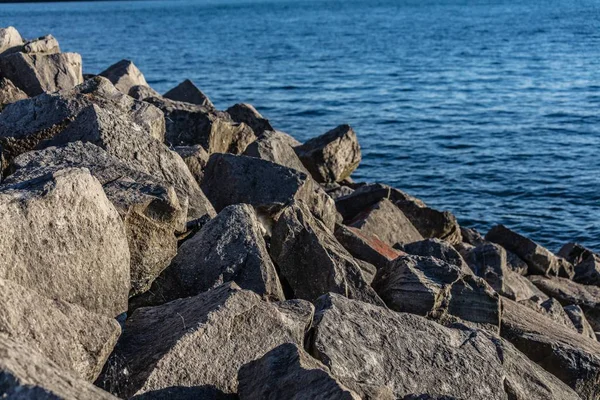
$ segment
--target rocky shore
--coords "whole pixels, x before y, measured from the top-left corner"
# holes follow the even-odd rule
[[[349,125],[341,125],[304,143],[278,130],[250,104],[236,104],[224,111],[217,110],[208,97],[188,79],[162,96],[148,85],[141,71],[129,60],[120,61],[96,76],[83,75],[81,55],[61,52],[58,41],[50,35],[26,41],[11,27],[0,30],[0,321],[0,398],[15,399],[455,399],[600,399],[600,254],[571,242],[555,253],[503,225],[496,226],[484,235],[460,225],[450,212],[436,210],[403,191],[378,183],[353,182],[351,175],[362,159],[357,135]]]

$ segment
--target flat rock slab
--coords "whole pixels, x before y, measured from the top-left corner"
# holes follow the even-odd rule
[[[164,97],[172,100],[190,103],[202,106],[209,108],[214,108],[213,104],[210,100],[193,82],[188,79],[186,79],[178,85],[170,90],[164,94]]]

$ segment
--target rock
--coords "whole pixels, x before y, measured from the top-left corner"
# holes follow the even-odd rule
[[[460,227],[461,236],[464,242],[476,247],[485,244],[486,242],[483,236],[477,230],[463,227]]]
[[[336,200],[342,197],[349,195],[355,191],[351,188],[347,186],[339,185],[335,184],[338,186],[327,188],[326,191],[334,200]]]
[[[497,332],[499,327],[500,313],[499,297],[484,280],[466,273],[460,267],[452,265],[432,257],[410,256],[403,256],[388,264],[378,271],[372,285],[375,290],[391,310],[430,317],[443,323],[454,322],[458,319],[479,327]]]
[[[163,181],[133,169],[119,159],[108,154],[102,149],[90,143],[83,143],[78,141],[64,146],[47,148],[43,150],[25,153],[15,159],[12,166],[16,171],[6,182],[16,182],[30,179],[66,167],[81,167],[88,168],[94,177],[100,181],[107,196],[119,213],[124,222],[131,256],[131,296],[147,291],[154,280],[170,263],[177,251],[177,240],[176,233],[182,230],[187,216],[187,204],[181,205],[172,186]]]
[[[377,235],[364,232],[356,228],[344,226],[340,224],[336,224],[334,234],[339,243],[353,256],[359,259],[374,265],[378,270],[391,261],[406,253],[398,251],[379,239]]]
[[[558,275],[565,276],[572,275],[562,264],[557,257],[548,250],[529,239],[501,225],[497,225],[490,230],[485,239],[500,245],[509,251],[513,252],[527,263],[529,273],[545,275]]]
[[[121,60],[100,73],[99,75],[105,77],[111,81],[118,90],[127,95],[133,87],[138,85],[149,86],[147,83],[143,74],[131,60]]]
[[[0,186],[0,226],[4,227],[0,240],[0,278],[10,280],[49,298],[58,299],[82,306],[90,311],[114,317],[127,310],[127,300],[129,289],[129,268],[130,256],[124,226],[116,210],[106,197],[99,182],[85,169],[66,169],[40,178],[13,185]]]
[[[10,26],[6,28],[0,28],[0,56],[4,56],[6,55],[20,50],[23,44],[23,40],[21,36],[17,30],[14,27]]]
[[[116,398],[91,384],[66,372],[64,368],[48,360],[36,351],[5,336],[0,334],[0,373],[3,398],[19,400],[33,399],[64,400],[116,400]]]
[[[573,331],[577,331],[571,320],[562,306],[556,299],[550,298],[543,301],[535,297],[521,302],[519,304],[523,305],[541,314],[555,322]]]
[[[50,300],[39,295],[35,292],[10,281],[0,279],[0,333],[26,345],[39,352],[63,369],[67,370],[82,379],[93,381],[98,375],[116,343],[121,331],[119,324],[112,318],[92,313],[80,307],[61,300]]]
[[[570,305],[564,307],[565,312],[570,319],[578,333],[579,333],[592,340],[597,340],[595,333],[593,329],[587,320],[580,306],[576,305]]]
[[[270,351],[262,357],[241,367],[238,373],[239,386],[238,391],[241,400],[248,399],[319,399],[360,400],[359,396],[342,385],[334,378],[330,374],[326,367],[306,353],[303,349],[292,343],[285,343]]]
[[[351,127],[347,125],[342,125],[318,137],[311,139],[302,145],[295,148],[295,150],[302,162],[312,175],[317,182],[339,182],[349,177],[358,166],[361,160],[361,153],[359,144],[355,133]]]
[[[514,272],[524,276],[528,274],[528,266],[526,262],[522,260],[522,259],[512,252],[506,250],[507,260],[507,266]]]
[[[186,79],[177,86],[172,89],[163,95],[164,97],[172,100],[190,103],[195,104],[209,108],[214,108],[213,104],[210,100],[199,88],[195,86],[193,82],[188,79]]]
[[[351,194],[336,199],[336,206],[343,217],[345,222],[351,220],[358,214],[377,203],[383,199],[387,199],[394,203],[400,200],[415,201],[424,206],[424,203],[399,190],[386,185],[376,183],[374,184],[366,184],[354,189]]]
[[[592,253],[581,262],[575,266],[575,274],[573,278],[574,281],[580,283],[588,285],[593,285],[600,286],[600,254]]]
[[[180,155],[197,182],[201,184],[204,174],[204,170],[208,162],[209,156],[208,152],[203,148],[199,144],[194,146],[182,146],[174,147],[173,150]]]
[[[26,42],[22,49],[22,53],[33,54],[55,54],[61,52],[59,44],[57,40],[51,35],[47,35]]]
[[[423,240],[423,238],[405,215],[387,199],[383,199],[363,212],[357,215],[348,225],[356,228],[368,234],[376,234],[379,238],[390,246],[400,243],[409,243]]]
[[[312,304],[298,300],[276,303],[265,302],[254,292],[242,290],[234,284],[230,283],[200,295],[174,301],[161,306],[138,309],[126,322],[123,334],[112,357],[115,367],[110,374],[105,374],[96,382],[119,396],[127,398],[135,394],[142,394],[175,386],[182,387],[210,386],[227,394],[236,392],[238,386],[237,373],[241,366],[260,357],[272,349],[284,343],[302,344],[305,331],[309,325],[313,312]]]
[[[580,263],[593,253],[592,251],[588,249],[583,246],[576,243],[567,243],[561,248],[557,254],[558,256],[563,258],[574,265],[576,265]]]
[[[156,91],[151,87],[144,85],[135,85],[129,90],[128,95],[133,98],[139,100],[144,100],[148,98],[155,97],[159,98],[162,96]]]
[[[577,395],[561,381],[530,361],[509,343],[493,334],[459,325],[450,329],[416,315],[400,313],[352,300],[333,294],[329,294],[320,298],[317,303],[313,328],[307,344],[310,354],[323,362],[341,383],[364,398],[384,387],[393,392],[394,398],[419,398],[416,394],[428,393],[432,396],[420,398],[493,399],[576,399]]]
[[[231,117],[235,121],[239,123],[244,123],[249,126],[250,126],[257,136],[261,136],[266,131],[272,131],[274,130],[267,118],[266,120],[251,104],[240,103],[228,108],[226,111]]]
[[[290,136],[282,132],[276,131],[266,131],[256,140],[247,147],[243,155],[262,159],[268,161],[290,168],[306,173],[306,175],[311,175],[304,166],[294,151],[293,147],[300,144]]]
[[[553,374],[572,388],[584,399],[597,399],[600,394],[600,346],[598,342],[587,339],[570,329],[554,322],[550,319],[510,300],[503,299],[502,329],[501,327],[502,336],[512,343],[531,360],[537,363],[549,372]]]
[[[466,272],[471,273],[469,267],[458,251],[457,251],[449,244],[438,239],[428,239],[420,241],[414,242],[402,246],[402,250],[409,254],[427,257],[434,257],[447,263],[458,266]]]
[[[508,269],[504,277],[504,290],[501,295],[517,302],[534,298],[538,299],[542,301],[547,300],[549,297],[540,290],[527,278]]]
[[[4,77],[9,79],[29,96],[33,97],[46,92],[55,92],[64,89],[69,89],[83,83],[81,55],[74,53],[44,54],[27,54],[18,52],[0,58],[0,69]]]
[[[15,102],[21,100],[25,99],[28,97],[23,91],[18,88],[9,80],[5,78],[0,78],[0,111],[7,105]]]
[[[273,228],[270,251],[271,256],[279,268],[281,280],[287,283],[293,292],[294,297],[314,301],[323,294],[329,292],[339,293],[345,296],[378,305],[384,305],[368,283],[369,266],[365,267],[355,260],[335,239],[331,232],[319,221],[313,217],[304,204],[300,203],[295,203],[284,210]]]

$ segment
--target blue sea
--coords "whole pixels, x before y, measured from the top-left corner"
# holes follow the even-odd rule
[[[600,0],[508,0],[504,1],[428,0],[285,1],[184,0],[180,1],[142,1],[0,4],[0,26],[14,25],[25,38],[51,33],[58,38],[63,50],[82,53],[85,73],[97,73],[123,57],[134,60],[154,88],[163,93],[185,78],[191,78],[222,110],[237,102],[253,103],[278,128],[303,141],[346,122],[355,128],[363,148],[363,162],[352,178],[358,181],[378,181],[393,185],[425,200],[430,206],[455,212],[461,224],[485,231],[500,222],[555,250],[567,241],[576,241],[600,251]]]

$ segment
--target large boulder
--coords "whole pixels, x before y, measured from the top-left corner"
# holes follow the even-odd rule
[[[249,126],[250,126],[257,136],[261,136],[265,132],[274,130],[269,121],[260,114],[251,104],[241,103],[229,107],[226,111],[235,122],[244,123]]]
[[[294,148],[302,162],[312,175],[315,180],[320,183],[333,182],[339,182],[349,177],[358,166],[361,160],[361,152],[357,137],[353,129],[347,125],[342,125],[322,135],[308,141],[302,145]]]
[[[405,253],[396,249],[379,239],[377,235],[364,232],[359,229],[353,227],[349,227],[341,224],[336,224],[334,233],[335,237],[338,241],[350,254],[358,259],[365,261],[373,265],[379,269]]]
[[[275,303],[264,302],[258,295],[250,291],[241,290],[237,285],[230,283],[200,295],[174,301],[161,306],[138,309],[126,322],[124,332],[106,371],[97,382],[121,397],[127,398],[135,394],[141,394],[175,386],[182,387],[210,386],[227,394],[236,392],[238,385],[237,374],[240,367],[282,344],[290,342],[302,345],[305,332],[312,318],[313,306],[307,302],[297,300]]]
[[[164,97],[172,100],[190,103],[202,106],[209,108],[214,108],[213,104],[210,100],[193,82],[188,79],[186,79],[178,85],[170,90],[164,94]]]
[[[99,182],[86,169],[66,169],[29,181],[0,187],[0,224],[3,228],[3,233],[0,237],[0,278],[10,280],[50,298],[58,299],[80,305],[93,312],[114,317],[127,310],[127,301],[130,284],[130,256],[125,229],[119,214],[107,198]]]
[[[132,61],[128,60],[121,60],[100,73],[99,75],[105,77],[111,81],[118,90],[125,94],[128,94],[131,88],[138,85],[148,86],[144,76],[142,73]]]
[[[5,336],[0,334],[0,388],[3,398],[19,400],[35,399],[46,400],[117,400],[115,397],[80,378],[68,372],[64,368],[50,361],[34,349]]]
[[[23,91],[18,88],[9,80],[5,78],[0,78],[0,111],[7,105],[15,102],[21,100],[25,99],[28,97]]]
[[[70,89],[83,82],[81,55],[74,53],[40,54],[27,54],[19,52],[4,57],[0,57],[0,70],[5,78],[9,79],[29,96],[36,96],[45,92],[55,92],[64,89]]]
[[[368,284],[369,278],[374,272],[374,266],[354,259],[335,238],[331,232],[318,220],[311,215],[306,206],[299,202],[286,208],[282,213],[273,228],[270,253],[278,267],[282,278],[290,287],[295,297],[311,301],[315,301],[318,297],[328,292],[338,293],[348,297],[379,305],[383,303]]]
[[[238,373],[238,379],[239,383],[238,392],[241,400],[264,399],[288,399],[292,400],[315,399],[319,398],[337,400],[360,400],[359,396],[342,385],[332,376],[324,365],[312,357],[301,348],[292,343],[286,343],[272,350],[259,359],[251,362],[241,367]]]
[[[559,256],[564,258],[575,266],[573,280],[583,284],[600,286],[600,254],[595,253],[581,245],[574,243],[568,243],[562,247],[558,253]]]
[[[174,151],[179,154],[198,183],[201,184],[204,174],[204,170],[208,162],[209,158],[209,154],[199,144],[194,146],[178,146],[173,148]]]
[[[27,41],[23,46],[21,52],[29,54],[55,54],[61,52],[59,44],[57,40],[54,36],[50,35],[46,35],[32,40]]]
[[[301,162],[294,150],[295,145],[296,146],[301,144],[290,136],[282,132],[276,131],[266,131],[256,140],[249,145],[245,150],[244,155],[258,158],[288,167],[305,173],[311,175]]]
[[[597,340],[595,333],[593,329],[587,320],[581,307],[577,305],[569,305],[564,307],[565,312],[570,319],[577,332],[592,340]]]
[[[450,264],[458,266],[465,271],[471,272],[467,264],[457,250],[449,244],[439,239],[425,239],[425,240],[409,243],[401,247],[402,250],[408,254],[426,257],[433,257]]]
[[[0,333],[29,346],[39,352],[62,368],[69,371],[82,379],[92,381],[97,378],[116,343],[121,331],[118,322],[113,318],[92,313],[80,307],[61,300],[50,300],[39,295],[31,289],[27,289],[13,282],[0,279]]]
[[[561,304],[555,299],[549,298],[543,301],[534,297],[530,299],[519,302],[519,304],[523,305],[543,315],[556,323],[568,328],[573,331],[578,331]]]
[[[500,317],[500,308],[499,297],[484,280],[467,273],[458,266],[447,263],[432,257],[410,256],[403,256],[388,264],[378,271],[372,286],[390,309],[400,312],[406,312],[429,317],[444,323],[460,322],[464,321],[477,326],[497,332],[499,327]]]
[[[502,336],[512,343],[530,359],[537,363],[571,387],[584,399],[598,399],[600,395],[600,343],[583,337],[577,333],[528,308],[513,302],[507,299],[503,299],[502,326],[501,330]]]
[[[577,394],[562,382],[529,360],[509,343],[490,333],[457,325],[453,328],[447,328],[419,316],[391,311],[329,293],[317,301],[312,333],[308,338],[307,347],[310,353],[328,367],[332,375],[348,388],[367,398],[374,398],[373,393],[381,392],[383,388],[393,392],[394,398],[459,399],[513,399],[518,400],[551,399],[578,399]],[[427,393],[430,397],[418,397]]]
[[[0,56],[6,55],[10,53],[15,52],[20,50],[23,44],[23,40],[21,36],[17,30],[14,27],[10,26],[6,28],[0,28]]]

